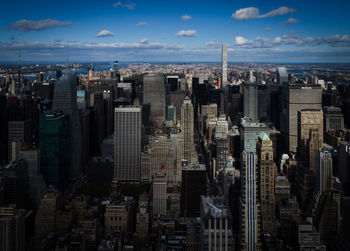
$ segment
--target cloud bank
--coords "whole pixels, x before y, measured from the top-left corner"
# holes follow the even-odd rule
[[[276,9],[270,11],[270,12],[260,15],[260,12],[258,8],[254,7],[249,7],[236,10],[232,15],[232,19],[233,18],[237,20],[247,20],[259,18],[268,18],[268,17],[272,18],[278,16],[285,15],[289,13],[292,13],[296,11],[295,9],[284,6],[283,6]]]
[[[345,62],[350,62],[350,39],[348,35],[338,35],[326,37],[314,37],[302,38],[298,35],[292,34],[288,34],[289,38],[284,35],[278,38],[268,39],[260,37],[251,40],[243,37],[237,40],[240,45],[233,44],[228,47],[228,53],[229,61],[238,62],[322,62],[326,63],[335,62],[340,63]],[[84,43],[73,41],[68,42],[70,53],[70,60],[77,62],[106,61],[112,61],[116,58],[125,61],[167,61],[171,60],[184,62],[203,61],[215,61],[220,62],[221,58],[221,43],[214,40],[203,44],[203,47],[194,47],[188,48],[184,45],[153,42],[143,37],[140,41],[133,43],[106,43],[88,42]],[[3,60],[16,61],[18,54],[18,48],[21,48],[21,55],[23,60],[64,62],[66,53],[66,42],[52,41],[54,42],[20,42],[13,41],[9,42],[0,42],[0,54]],[[329,44],[332,48],[305,47],[308,45],[316,45],[321,42],[324,44]],[[299,44],[301,46],[288,48],[280,47],[278,45],[289,44]],[[259,41],[266,44],[257,45],[251,42]],[[302,40],[304,43],[287,41],[289,40]]]
[[[56,27],[70,26],[73,23],[69,21],[60,21],[48,18],[48,19],[38,21],[34,21],[25,19],[19,20],[13,23],[8,26],[8,30],[18,30],[24,32],[35,31],[39,31]]]
[[[267,48],[274,47],[282,45],[309,46],[321,45],[323,44],[327,45],[331,47],[350,47],[350,35],[338,35],[318,37],[302,37],[298,34],[290,33],[289,34],[285,34],[281,36],[276,37],[272,39],[266,38],[259,36],[254,39],[250,40],[245,38],[241,36],[236,36],[234,44],[235,47],[246,48]]]

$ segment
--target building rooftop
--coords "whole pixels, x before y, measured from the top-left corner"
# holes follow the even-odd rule
[[[275,185],[278,186],[289,186],[289,182],[286,176],[277,176],[275,179]]]
[[[262,132],[259,134],[259,138],[263,140],[270,140],[270,139],[267,133],[266,132]]]
[[[205,214],[206,215],[210,215],[216,217],[227,217],[228,215],[228,211],[226,205],[225,205],[223,196],[206,196],[202,195],[201,198],[202,207]]]
[[[117,107],[115,108],[115,112],[140,112],[141,107],[140,109],[140,107],[126,106],[124,107]]]
[[[64,114],[60,111],[46,111],[44,112],[43,113],[46,118],[56,118]]]
[[[241,125],[244,127],[267,127],[267,124],[266,123],[262,123],[254,122],[250,119],[245,117],[246,118],[242,118],[241,121]]]
[[[194,165],[189,165],[183,166],[183,168],[181,169],[186,170],[195,170],[202,171],[206,171],[206,167],[205,164],[192,164]]]
[[[233,168],[233,166],[231,162],[229,160],[226,165],[226,168]]]
[[[317,113],[323,110],[317,109],[313,109],[307,108],[309,109],[301,109],[300,112],[317,112]]]

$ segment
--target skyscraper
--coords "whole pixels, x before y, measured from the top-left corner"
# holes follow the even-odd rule
[[[251,119],[255,122],[259,121],[258,120],[258,87],[256,84],[252,83],[248,83],[244,84],[244,96],[243,98],[244,104],[243,108],[244,116]]]
[[[119,65],[118,60],[116,60],[114,62],[113,69],[117,74],[119,71]]]
[[[115,60],[113,65],[113,69],[111,71],[111,77],[112,79],[117,81],[117,83],[120,79],[119,64],[118,60]]]
[[[60,193],[55,190],[51,191],[49,191],[42,199],[40,205],[40,207],[36,215],[35,220],[35,237],[37,244],[40,244],[41,240],[47,235],[52,232],[54,232],[55,222],[56,211],[61,209],[61,193]]]
[[[346,126],[350,127],[350,97],[345,97],[343,100],[342,110],[344,115],[344,121],[345,125],[348,125]]]
[[[242,192],[240,200],[240,244],[241,250],[250,251],[256,250],[261,250],[260,231],[260,206],[258,194],[257,179],[256,153],[248,153],[244,151],[242,154],[242,174]]]
[[[339,232],[339,228],[341,228],[341,220],[339,220],[341,208],[341,196],[339,191],[334,190],[324,193],[318,197],[318,203],[316,208],[314,212],[313,224],[318,230],[320,234],[320,240],[334,240]],[[341,250],[349,250],[348,246],[347,248],[343,247],[339,248]],[[344,218],[343,224],[347,224]],[[347,214],[343,212],[342,215]],[[346,234],[343,232],[344,236]]]
[[[261,214],[263,215],[261,223],[263,232],[272,232],[276,230],[275,205],[275,201],[274,186],[276,167],[273,158],[273,146],[272,142],[266,132],[261,132],[259,136],[256,148],[257,158],[257,162],[259,177],[259,193],[261,208]]]
[[[200,199],[201,195],[205,195],[207,192],[207,179],[208,181],[207,175],[206,168],[204,164],[192,165],[186,166],[182,168],[182,174],[181,197],[181,211],[185,217],[198,217],[200,214]]]
[[[217,171],[222,170],[226,167],[228,155],[228,143],[227,136],[228,126],[228,122],[226,121],[226,117],[227,116],[223,115],[218,118],[215,129],[216,150],[216,169]]]
[[[330,151],[326,148],[321,148],[318,150],[317,161],[316,182],[316,190],[320,193],[328,192],[332,190],[333,169],[332,166],[332,156]]]
[[[344,116],[343,116],[341,108],[332,106],[325,106],[323,107],[324,121],[324,129],[326,133],[329,130],[343,130],[344,128]]]
[[[281,99],[281,104],[279,104],[279,109],[281,109],[280,118],[280,129],[287,143],[287,150],[291,151],[296,152],[298,143],[298,132],[297,119],[298,111],[305,109],[322,109],[322,90],[320,86],[294,85],[287,85],[281,87],[280,99]]]
[[[74,75],[65,76],[56,82],[54,91],[53,104],[52,111],[62,111],[64,114],[69,116],[70,140],[70,166],[69,173],[71,179],[75,178],[80,174],[81,168],[82,143],[81,130],[79,115],[77,104],[77,77],[74,73]]]
[[[160,136],[149,138],[149,145],[146,149],[142,154],[142,159],[143,163],[141,163],[143,170],[141,170],[143,179],[148,176],[148,180],[152,181],[152,177],[158,173],[166,173],[168,182],[173,182],[178,179],[176,169],[176,162],[175,149],[173,148],[173,144],[172,140],[168,137],[161,134]],[[145,156],[148,155],[148,158]]]
[[[143,79],[143,103],[150,103],[151,105],[150,119],[154,126],[160,127],[166,119],[166,103],[165,94],[164,81],[162,75],[153,73],[148,73],[150,74],[145,75]]]
[[[193,107],[191,101],[188,97],[186,97],[183,103],[181,110],[181,122],[182,130],[184,137],[184,158],[189,162],[191,162],[192,156],[195,150],[194,147],[194,114]]]
[[[167,116],[167,120],[171,121],[175,121],[173,122],[176,123],[176,107],[173,105],[169,105],[171,106],[168,106]]]
[[[166,175],[164,174],[159,174],[154,177],[153,182],[153,214],[154,216],[161,215],[166,215],[167,209],[167,186]]]
[[[29,145],[31,141],[31,120],[25,120],[23,121],[9,121],[8,124],[8,160],[11,161],[16,159],[16,157],[17,153],[13,143],[21,143],[19,144],[25,143]]]
[[[47,112],[40,115],[39,139],[40,147],[40,156],[41,172],[43,175],[45,182],[49,185],[53,185],[57,187],[62,188],[66,185],[69,177],[69,172],[70,160],[68,157],[71,152],[69,141],[69,117],[61,112],[53,112],[51,113]]]
[[[4,150],[0,151],[0,162],[5,162],[7,161],[8,149],[8,141],[7,136],[8,138],[7,131],[8,126],[7,113],[7,98],[4,94],[0,94],[0,148]]]
[[[150,113],[151,105],[149,103],[145,103],[141,105],[142,113],[142,124],[144,128],[146,133],[149,134],[150,132]]]
[[[136,237],[138,244],[140,247],[144,247],[144,243],[148,241],[149,225],[150,219],[148,203],[148,197],[146,193],[142,193],[139,197],[139,201],[138,206],[139,204],[136,214]]]
[[[26,161],[22,159],[12,162],[3,168],[2,169],[0,175],[1,185],[4,189],[3,197],[5,205],[11,204],[15,204],[19,208],[29,209],[30,205],[29,180],[28,175],[28,165]]]
[[[46,184],[44,180],[43,176],[40,172],[41,168],[40,167],[40,152],[38,148],[34,148],[36,149],[31,149],[21,150],[19,154],[19,158],[25,160],[28,164],[28,172],[29,186],[30,196],[33,203],[34,209],[37,209],[40,203],[40,201],[43,196],[46,192]]]
[[[268,121],[272,120],[274,116],[274,112],[277,113],[278,111],[277,107],[274,107],[273,102],[272,93],[273,93],[277,92],[279,88],[278,87],[277,85],[269,84],[258,84],[258,117],[259,121]],[[277,124],[274,125],[278,126]]]
[[[349,169],[350,163],[350,144],[349,140],[344,142],[340,142],[338,152],[337,171],[340,179],[345,186],[344,187],[344,193],[348,195],[349,197],[350,193],[350,167]]]
[[[262,84],[262,70],[261,69],[257,69],[256,72],[256,82],[258,85]]]
[[[251,71],[249,71],[249,75],[248,80],[249,83],[254,83],[255,82],[254,79],[253,72]]]
[[[225,88],[227,84],[227,46],[226,44],[222,44],[222,84],[223,88]]]
[[[140,166],[141,144],[141,107],[121,107],[119,108],[115,108],[114,138],[114,176],[118,178],[121,182],[136,182],[140,180]]]
[[[279,133],[276,129],[268,127],[267,124],[263,123],[256,123],[252,122],[252,120],[245,119],[241,119],[240,136],[240,144],[241,150],[243,150],[249,152],[256,152],[256,144],[259,136],[261,132],[266,132],[271,137],[272,132],[273,133]],[[275,141],[274,144],[276,143]]]
[[[300,111],[298,111],[298,137],[299,147],[298,151],[300,157],[308,167],[310,167],[315,174],[316,170],[316,157],[318,149],[322,147],[323,139],[323,114],[322,110],[312,109],[303,109]]]
[[[288,76],[287,69],[284,67],[278,67],[277,70],[277,77],[278,75],[277,81],[279,85],[287,85],[288,83]]]
[[[197,76],[192,78],[192,103],[194,107],[194,114],[196,119],[198,115],[197,113],[201,114],[201,106],[207,104],[207,102],[212,103],[214,103],[209,96],[208,83],[208,76],[203,74],[197,74],[195,75]],[[220,92],[220,90],[214,89],[216,90]]]
[[[200,202],[201,212],[200,216],[201,222],[201,250],[206,251],[233,250],[233,241],[231,227],[231,216],[228,210],[227,205],[225,205],[223,196],[206,196],[202,195]]]
[[[167,76],[167,82],[170,88],[171,93],[172,92],[177,90],[178,89],[179,77],[177,76]]]
[[[26,242],[25,223],[25,209],[16,209],[15,205],[10,205],[6,207],[0,207],[0,250],[5,251],[10,251],[14,250],[18,251],[22,251],[26,250],[26,246],[25,240]]]
[[[170,100],[170,105],[173,105],[175,110],[175,116],[176,122],[181,119],[181,107],[183,103],[183,101],[186,96],[186,92],[184,91],[179,90],[177,91],[171,92],[169,96]]]

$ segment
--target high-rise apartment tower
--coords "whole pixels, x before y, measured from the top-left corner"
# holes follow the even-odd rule
[[[223,89],[227,84],[227,46],[226,44],[222,44],[222,81]]]
[[[114,177],[117,177],[120,181],[125,182],[138,182],[140,179],[140,167],[141,145],[141,107],[120,107],[115,109],[114,138]]]

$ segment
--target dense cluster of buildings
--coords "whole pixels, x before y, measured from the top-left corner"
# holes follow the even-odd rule
[[[0,250],[213,250],[349,250],[350,188],[350,86],[348,82],[332,83],[328,76],[305,74],[289,73],[285,67],[251,70],[237,66],[227,66],[227,47],[222,45],[222,66],[199,66],[136,64],[119,69],[118,61],[114,62],[112,69],[98,72],[88,68],[87,74],[74,74],[57,72],[56,77],[40,77],[31,82],[21,75],[6,75],[0,82]],[[90,190],[85,188],[98,183]],[[106,183],[106,190],[99,192]]]

